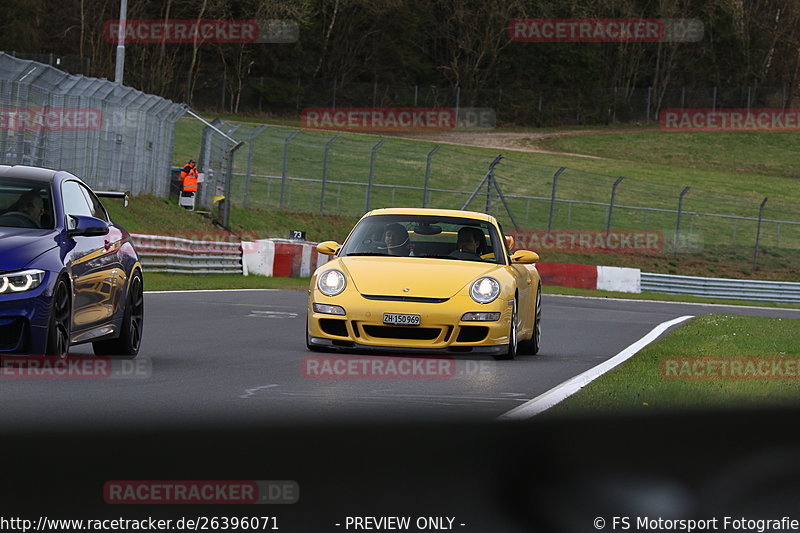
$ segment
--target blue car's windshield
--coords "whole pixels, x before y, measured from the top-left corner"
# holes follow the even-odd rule
[[[505,250],[493,225],[488,222],[474,219],[442,216],[418,215],[375,215],[363,219],[356,227],[344,245],[339,256],[400,256],[486,262],[505,264]]]
[[[0,227],[11,227],[41,229],[52,229],[54,225],[51,188],[49,183],[5,176],[0,178]]]

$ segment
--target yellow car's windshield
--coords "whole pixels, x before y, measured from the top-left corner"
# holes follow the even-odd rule
[[[340,256],[398,256],[498,263],[504,263],[504,249],[494,226],[488,222],[468,218],[410,215],[375,215],[363,219],[356,227],[343,246]]]

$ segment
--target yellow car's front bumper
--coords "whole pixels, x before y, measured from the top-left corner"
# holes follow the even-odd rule
[[[499,299],[485,305],[478,304],[468,297],[459,295],[442,302],[432,302],[366,299],[362,296],[341,302],[313,291],[309,300],[308,317],[308,345],[312,347],[350,349],[370,349],[407,352],[419,351],[428,352],[473,353],[504,353],[508,348],[513,302]],[[421,323],[417,326],[384,325],[384,313],[419,315]],[[463,315],[468,312],[499,313],[499,319],[494,321],[462,321]],[[341,306],[346,315],[338,315],[315,312],[313,303]]]

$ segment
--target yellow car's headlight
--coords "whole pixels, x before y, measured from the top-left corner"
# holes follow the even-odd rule
[[[496,279],[489,277],[481,277],[473,282],[470,288],[470,296],[477,302],[483,304],[488,304],[498,297],[501,289],[500,284]]]
[[[341,293],[346,288],[346,279],[344,274],[338,270],[332,269],[326,271],[319,275],[317,285],[320,291],[327,296],[335,296]]]
[[[15,293],[22,292],[36,288],[41,284],[44,278],[45,272],[37,269],[27,270],[0,275],[0,294],[9,293]]]

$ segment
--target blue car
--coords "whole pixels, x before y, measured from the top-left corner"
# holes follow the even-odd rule
[[[78,178],[67,172],[34,167],[0,165],[0,353],[57,355],[66,356],[71,346],[91,342],[96,355],[134,357],[138,353],[142,337],[144,312],[142,267],[128,232],[113,223],[97,195],[121,197],[122,193],[95,193]]]

